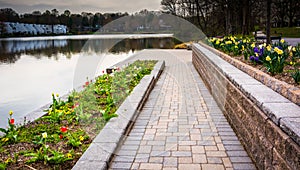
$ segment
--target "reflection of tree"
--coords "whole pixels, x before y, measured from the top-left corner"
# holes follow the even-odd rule
[[[45,56],[51,58],[58,60],[58,54],[64,54],[67,58],[71,58],[72,55],[77,53],[84,52],[90,52],[98,54],[101,53],[111,53],[115,54],[132,51],[141,50],[147,48],[173,48],[174,44],[173,38],[142,38],[140,39],[94,39],[86,40],[88,39],[74,40],[50,40],[36,41],[38,40],[30,41],[0,41],[0,63],[13,63],[20,59],[20,56],[23,54],[31,55],[38,59],[39,59]]]

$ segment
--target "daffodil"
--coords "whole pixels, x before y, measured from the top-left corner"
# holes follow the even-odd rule
[[[271,60],[270,56],[267,56],[266,59],[266,61],[271,61]]]
[[[11,109],[9,112],[10,117],[11,116],[13,115],[13,111]]]
[[[66,154],[67,158],[72,158],[72,154],[68,153]]]
[[[6,142],[10,139],[8,138],[2,138],[1,141],[5,143]]]
[[[255,43],[252,43],[251,46],[253,49],[255,47]]]
[[[220,41],[218,39],[216,42],[216,45],[219,45],[220,43]]]
[[[43,132],[45,133],[42,133],[42,137],[45,138],[47,138],[47,132]]]
[[[232,44],[232,41],[226,41],[225,44],[230,45],[228,44]]]
[[[293,63],[291,60],[290,65],[294,65],[294,61]]]
[[[56,94],[56,97],[59,97],[59,94]]]
[[[79,138],[80,141],[83,141],[84,139],[83,135],[82,137],[81,135]]]
[[[286,41],[283,39],[281,39],[280,42],[283,43]]]
[[[277,47],[276,46],[274,50],[277,54],[282,55],[283,53],[283,51]]]
[[[295,46],[294,48],[293,46],[292,51],[295,52],[296,50]]]
[[[246,50],[245,49],[243,44],[242,47],[242,51]]]
[[[272,47],[269,45],[265,48],[267,48],[267,51],[271,51]]]

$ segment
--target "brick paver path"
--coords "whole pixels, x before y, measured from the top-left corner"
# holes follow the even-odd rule
[[[166,61],[166,67],[155,87],[151,93],[143,109],[140,113],[130,133],[125,137],[124,142],[112,160],[110,165],[110,169],[185,169],[189,170],[196,169],[210,170],[235,169],[255,169],[255,167],[220,110],[204,85],[198,74],[195,70],[191,62],[191,51],[181,50],[145,50],[135,57],[135,59],[157,59]]]

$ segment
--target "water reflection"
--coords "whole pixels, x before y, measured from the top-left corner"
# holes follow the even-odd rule
[[[18,40],[6,41],[0,41],[0,63],[8,63],[12,64],[19,60],[21,55],[25,54],[30,55],[38,59],[39,59],[43,56],[49,57],[57,56],[60,52],[68,57],[72,57],[72,53],[86,52],[105,53],[109,52],[110,53],[117,54],[121,52],[126,53],[147,48],[162,48],[166,49],[171,48],[174,46],[173,38],[156,38],[124,39],[114,39],[95,39],[89,40],[85,39],[73,40],[75,39],[61,40],[36,40],[22,41]]]

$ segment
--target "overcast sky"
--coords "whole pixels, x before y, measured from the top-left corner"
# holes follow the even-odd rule
[[[160,6],[160,0],[37,0],[0,0],[0,8],[12,8],[19,13],[30,13],[37,10],[43,12],[46,10],[50,10],[56,8],[62,14],[65,9],[69,9],[72,13],[91,12],[93,13],[98,12],[102,13],[111,12],[127,12],[132,13],[137,12],[143,9],[152,10],[156,11],[161,9]]]

